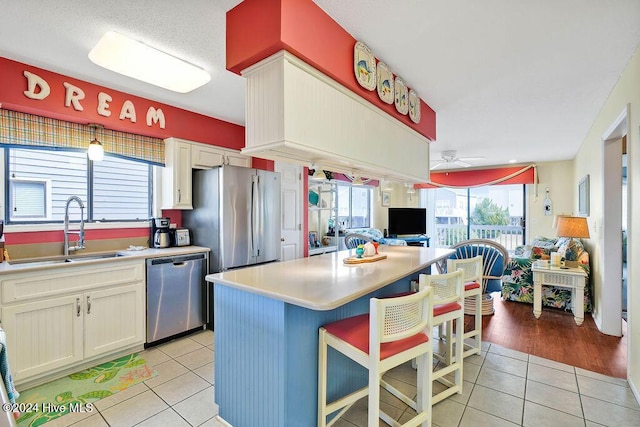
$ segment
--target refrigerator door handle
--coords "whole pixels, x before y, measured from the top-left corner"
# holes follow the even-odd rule
[[[258,245],[256,240],[258,229],[257,223],[258,221],[257,213],[258,203],[260,199],[259,194],[258,176],[253,174],[252,179],[251,202],[251,228],[250,232],[251,236],[251,251],[253,257],[257,257],[259,253]]]

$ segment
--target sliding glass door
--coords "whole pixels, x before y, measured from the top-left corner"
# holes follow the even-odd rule
[[[428,216],[427,230],[428,228],[432,246],[439,247],[448,247],[469,238],[493,240],[501,244],[511,251],[517,246],[524,244],[524,226],[525,198],[524,185],[497,185],[464,189],[442,188],[422,190],[421,204],[427,208]]]

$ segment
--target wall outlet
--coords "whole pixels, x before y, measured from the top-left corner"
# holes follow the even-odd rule
[[[413,292],[417,292],[419,287],[419,282],[416,280],[411,280],[410,285],[411,283],[411,291]]]

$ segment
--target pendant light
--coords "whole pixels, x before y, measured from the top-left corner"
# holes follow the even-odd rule
[[[93,129],[93,139],[90,143],[87,152],[89,159],[93,161],[102,161],[104,157],[104,150],[102,144],[98,140],[96,136],[97,128],[102,128],[102,125],[92,124],[88,126]]]

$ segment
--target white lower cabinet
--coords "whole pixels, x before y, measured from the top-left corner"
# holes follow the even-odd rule
[[[84,357],[83,352],[83,316],[77,314],[77,308],[82,298],[82,294],[73,294],[64,297],[48,298],[43,300],[8,306],[2,308],[2,323],[7,335],[7,345],[9,360],[13,375],[16,381],[27,379],[51,372],[82,361]]]
[[[144,288],[136,284],[94,291],[84,294],[84,357],[92,357],[135,344],[144,342],[144,321],[145,311]]]
[[[89,361],[144,345],[145,307],[144,260],[137,260],[89,266],[72,266],[39,272],[8,274],[0,276],[2,291],[2,325],[7,335],[7,346],[11,368],[16,382],[21,383],[38,379]]]

